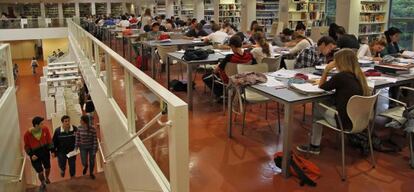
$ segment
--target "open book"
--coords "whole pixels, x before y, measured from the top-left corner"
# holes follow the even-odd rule
[[[402,56],[412,58],[414,58],[414,51],[404,51],[402,54]]]
[[[294,90],[300,92],[298,93],[307,94],[320,94],[325,92],[325,90],[319,88],[318,85],[314,85],[310,83],[297,84],[293,83],[289,86]]]

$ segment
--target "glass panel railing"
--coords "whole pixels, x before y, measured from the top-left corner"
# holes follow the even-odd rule
[[[143,72],[138,69],[87,31],[82,27],[72,21],[68,21],[69,34],[71,41],[77,48],[76,52],[82,51],[81,58],[82,62],[81,69],[89,78],[91,73],[84,71],[91,69],[96,78],[103,79],[104,85],[100,84],[101,89],[105,89],[106,97],[115,102],[111,104],[117,112],[117,117],[121,116],[123,130],[118,127],[100,127],[112,135],[104,135],[104,142],[107,149],[103,151],[104,160],[115,163],[124,189],[134,190],[145,184],[136,181],[134,175],[140,172],[130,173],[136,170],[141,170],[140,166],[148,166],[151,173],[162,191],[175,191],[185,192],[189,190],[189,178],[188,129],[188,108],[187,104]],[[125,132],[129,133],[127,139],[118,133]],[[142,160],[147,163],[137,165],[132,163]],[[123,140],[115,139],[123,137]],[[128,167],[123,166],[128,163]]]
[[[8,44],[0,44],[0,98],[1,98],[5,91],[14,84],[14,79],[17,77],[13,77],[17,75],[16,66],[12,66],[10,45]]]
[[[15,29],[34,28],[44,28],[67,27],[67,21],[66,19],[56,18],[44,18],[38,17],[40,18],[30,18],[10,19],[0,19],[0,29]]]

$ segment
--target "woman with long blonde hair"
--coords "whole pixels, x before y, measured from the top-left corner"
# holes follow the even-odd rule
[[[323,104],[331,106],[337,110],[344,129],[352,129],[352,123],[347,113],[346,108],[348,101],[352,96],[357,95],[367,96],[371,94],[371,92],[369,88],[364,74],[361,69],[355,52],[351,49],[343,49],[334,54],[334,60],[326,66],[319,83],[319,87],[327,91],[335,90],[335,94],[333,96],[333,102],[325,103]],[[312,129],[311,145],[305,145],[297,146],[298,151],[307,152],[314,154],[320,154],[320,146],[323,129],[321,125],[314,123]],[[324,119],[331,125],[336,127],[336,122],[334,113],[325,109],[316,104],[313,111],[314,121],[315,122],[319,120]],[[327,81],[328,74],[335,68],[339,71],[328,80]]]

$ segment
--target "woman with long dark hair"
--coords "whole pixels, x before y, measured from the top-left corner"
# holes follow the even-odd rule
[[[399,29],[394,27],[392,27],[385,31],[384,34],[385,36],[387,41],[387,45],[383,52],[383,55],[390,55],[397,54],[401,53],[400,47],[399,47],[398,43],[400,40],[400,34],[403,32]]]
[[[76,138],[75,147],[80,150],[81,161],[83,166],[83,175],[86,175],[89,166],[90,176],[93,179],[95,179],[94,173],[95,159],[95,155],[98,149],[97,137],[97,133],[95,128],[91,126],[90,121],[89,123],[90,119],[87,114],[86,115],[81,116],[80,124],[81,122],[81,124],[78,128],[77,132],[76,133]],[[88,158],[89,160],[89,165],[88,162]]]
[[[270,57],[271,55],[269,42],[268,44],[263,33],[261,32],[257,32],[253,34],[253,38],[255,42],[256,43],[254,48],[252,49],[251,53],[258,63],[261,63],[263,59],[263,58]]]

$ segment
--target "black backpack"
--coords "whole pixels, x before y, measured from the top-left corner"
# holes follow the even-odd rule
[[[207,50],[199,49],[188,49],[184,52],[183,59],[187,61],[198,60],[202,60],[208,58],[209,52]]]
[[[183,92],[187,91],[187,83],[186,81],[182,81],[174,79],[170,83],[170,90],[177,91],[185,91]],[[193,81],[193,89],[195,89],[195,84]]]

